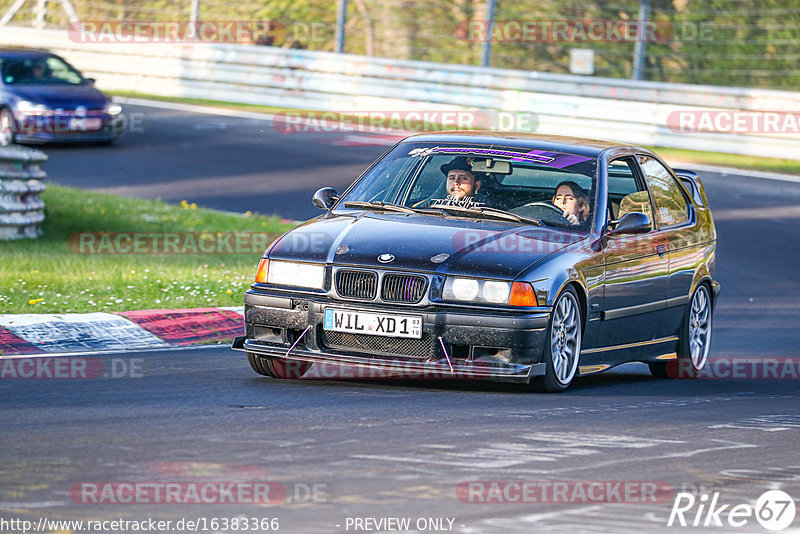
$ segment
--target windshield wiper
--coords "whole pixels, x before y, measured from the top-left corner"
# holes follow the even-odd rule
[[[502,210],[483,206],[479,207],[466,208],[461,206],[451,205],[434,205],[432,208],[461,214],[482,215],[507,220],[532,224],[538,226],[542,226],[542,221],[539,219],[530,218],[522,216]]]
[[[396,204],[379,201],[368,202],[366,201],[346,201],[343,207],[350,208],[360,208],[389,211],[394,211],[408,213],[417,213],[414,209]]]

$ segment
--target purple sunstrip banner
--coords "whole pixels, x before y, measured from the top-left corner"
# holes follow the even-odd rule
[[[547,166],[561,169],[575,164],[584,162],[592,159],[591,157],[581,156],[563,153],[541,150],[531,150],[527,154],[552,158],[552,161],[546,164]],[[527,160],[514,158],[510,161],[525,161]]]

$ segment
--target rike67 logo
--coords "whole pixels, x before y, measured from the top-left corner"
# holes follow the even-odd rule
[[[754,505],[743,503],[733,505],[719,503],[720,492],[715,492],[711,495],[704,493],[697,497],[691,493],[679,492],[676,497],[666,526],[718,527],[737,528],[752,526],[753,519],[763,528],[773,531],[781,531],[790,526],[794,520],[796,512],[795,502],[786,492],[779,490],[768,490],[759,497]]]

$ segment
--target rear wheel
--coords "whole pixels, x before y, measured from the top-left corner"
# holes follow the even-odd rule
[[[0,112],[0,146],[8,146],[14,142],[15,132],[16,127],[12,113],[7,109],[2,109]]]
[[[698,376],[707,363],[711,340],[713,317],[713,306],[708,286],[701,284],[696,289],[688,305],[681,331],[677,355],[677,359],[664,363],[649,363],[650,370],[653,376],[661,378],[667,377],[674,378],[694,378]]]
[[[308,371],[312,364],[308,362],[303,362],[295,360],[278,360],[265,358],[253,353],[247,353],[248,360],[253,370],[261,375],[279,379],[299,379]]]
[[[537,390],[549,392],[560,392],[567,389],[575,376],[578,366],[581,347],[582,334],[581,313],[577,297],[574,290],[568,286],[556,300],[550,320],[544,353],[546,368],[545,375],[537,378],[533,385]]]

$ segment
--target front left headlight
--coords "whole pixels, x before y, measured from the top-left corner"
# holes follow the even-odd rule
[[[266,275],[266,283],[270,284],[315,289],[323,289],[324,285],[324,280],[325,266],[318,264],[290,262],[269,260]]]
[[[538,307],[539,303],[536,292],[531,283],[518,281],[510,282],[487,279],[480,279],[457,277],[447,277],[442,291],[442,299],[446,301],[507,305],[517,307]]]
[[[442,296],[443,300],[494,304],[508,304],[511,287],[511,282],[493,280],[453,277],[447,277],[443,289]]]
[[[32,102],[25,100],[21,100],[16,103],[17,112],[25,114],[37,114],[46,112],[51,111],[46,105]]]

